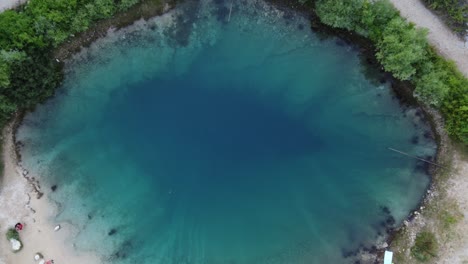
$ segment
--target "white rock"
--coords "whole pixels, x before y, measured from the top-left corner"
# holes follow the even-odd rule
[[[42,258],[39,262],[39,264],[45,264],[45,260],[43,259]]]
[[[14,251],[18,251],[21,247],[21,242],[13,238],[11,240],[10,238],[10,243],[12,248]]]
[[[55,226],[54,231],[56,231],[60,230],[61,226],[60,225],[56,225],[58,226]]]
[[[42,255],[39,253],[38,253],[34,256],[34,260],[37,261],[41,259],[42,259]]]

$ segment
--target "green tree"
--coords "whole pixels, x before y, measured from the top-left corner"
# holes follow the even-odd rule
[[[356,30],[360,28],[360,22],[362,10],[365,0],[316,0],[316,11],[320,19],[323,23],[333,27],[339,28],[343,28],[349,30]]]
[[[400,15],[394,7],[388,0],[380,0],[375,2],[365,1],[363,7],[362,16],[360,22],[366,30],[371,40],[375,41],[381,38],[383,34],[383,31],[392,19]]]
[[[10,65],[15,62],[18,62],[26,58],[26,54],[23,52],[14,51],[10,51],[0,50],[0,88],[5,88],[9,86],[10,82],[10,76],[11,72],[10,69]]]
[[[426,38],[426,31],[420,29],[416,29],[413,24],[408,23],[403,19],[399,17],[394,17],[389,23],[383,31],[383,36],[377,43],[378,52],[376,54],[377,58],[388,72],[392,72],[395,77],[401,80],[409,80],[417,71],[418,64],[420,64],[426,60],[428,45]]]

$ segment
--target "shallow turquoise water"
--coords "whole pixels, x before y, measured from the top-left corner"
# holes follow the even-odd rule
[[[235,6],[229,20],[228,3],[203,1],[182,6],[170,14],[110,35],[76,57],[67,67],[66,81],[56,97],[27,116],[17,135],[23,144],[23,165],[40,175],[46,190],[56,184],[56,192],[47,191],[49,196],[61,205],[57,221],[69,221],[81,229],[73,243],[81,250],[97,249],[106,263],[239,263],[351,263],[356,249],[371,247],[379,235],[385,235],[386,229],[400,223],[419,202],[429,181],[424,164],[388,151],[388,146],[421,156],[434,156],[435,148],[428,126],[424,123],[418,110],[399,105],[387,83],[365,79],[356,51],[334,39],[321,40],[310,30],[306,19],[288,12],[277,10],[261,2],[247,2]],[[376,73],[375,80],[383,78]]]

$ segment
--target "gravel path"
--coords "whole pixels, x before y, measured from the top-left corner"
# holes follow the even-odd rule
[[[455,61],[458,67],[463,74],[468,77],[468,43],[466,43],[451,32],[440,19],[423,5],[420,0],[390,0],[399,11],[403,17],[405,17],[419,27],[429,29],[428,37],[431,44],[436,47],[440,54],[449,59]]]
[[[28,0],[0,0],[0,12],[6,10],[6,9],[10,9],[19,5],[22,3],[26,2]]]

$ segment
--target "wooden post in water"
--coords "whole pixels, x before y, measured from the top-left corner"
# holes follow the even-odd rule
[[[230,22],[231,15],[233,6],[233,1],[231,1],[231,4],[228,18],[228,22]]]
[[[440,165],[435,163],[428,160],[423,159],[416,156],[411,155],[405,152],[388,147],[389,150],[393,151],[398,153],[412,158],[417,159],[424,162],[434,165],[441,168],[445,168],[444,167]]]

